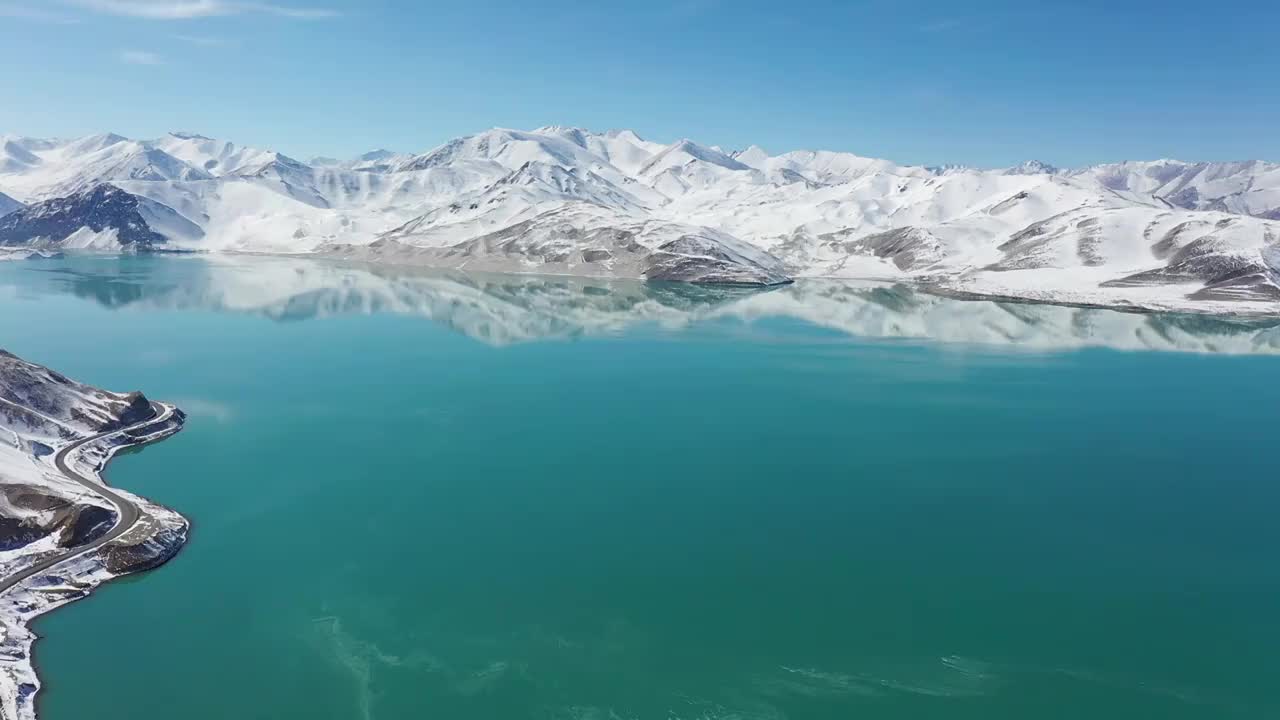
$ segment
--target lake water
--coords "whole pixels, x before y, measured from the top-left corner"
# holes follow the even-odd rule
[[[178,402],[192,417],[180,435],[112,464],[109,480],[183,512],[195,524],[189,546],[161,570],[114,583],[37,623],[45,720],[284,718],[518,720],[953,718],[1264,718],[1280,716],[1280,538],[1277,433],[1280,421],[1280,330],[1273,324],[939,299],[900,287],[814,282],[764,293],[552,279],[415,274],[278,259],[138,257],[0,263],[0,346],[93,384]]]

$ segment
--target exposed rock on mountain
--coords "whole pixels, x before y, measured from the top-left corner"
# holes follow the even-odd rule
[[[73,206],[105,183],[135,199],[137,209],[95,223],[74,207],[59,211],[59,219],[36,223],[30,207],[2,217],[0,243],[99,249],[172,248],[203,251],[331,254],[367,260],[533,273],[767,283],[790,277],[858,277],[927,282],[967,293],[1132,306],[1280,312],[1271,298],[1262,255],[1279,237],[1280,169],[1269,163],[1130,162],[1065,171],[1036,160],[1000,170],[912,167],[840,152],[798,151],[772,155],[756,145],[732,154],[685,139],[667,145],[644,140],[631,131],[593,132],[557,125],[530,131],[495,129],[454,140],[416,156],[376,150],[351,160],[318,159],[311,163],[185,132],[146,142],[105,135],[71,141],[4,138],[0,191],[33,206],[58,198]]]
[[[1146,162],[1127,162],[1094,166],[1072,173],[1079,176],[1095,178],[1105,186],[1116,190],[1150,195],[1163,199],[1175,207],[1196,210],[1212,210],[1273,218],[1280,207],[1280,164],[1257,161],[1188,163],[1172,159]]]
[[[30,427],[51,425],[45,418],[57,423],[59,427],[47,427],[57,435],[65,434],[67,430],[89,434],[120,428],[144,419],[150,415],[150,402],[139,393],[120,394],[100,390],[74,381],[52,370],[23,360],[0,349],[0,400],[8,402],[0,402],[0,418]],[[22,413],[14,409],[12,404],[27,408],[39,414]]]
[[[478,238],[443,247],[423,247],[412,242],[419,225],[414,222],[366,246],[336,245],[323,249],[324,254],[348,259],[496,272],[534,272],[592,277],[613,277],[705,283],[753,285],[771,285],[790,282],[781,265],[775,258],[734,238],[712,230],[666,223],[630,221],[598,206],[584,203],[554,210]]]
[[[38,203],[0,218],[0,246],[60,246],[109,249],[116,248],[149,249],[165,243],[167,238],[151,228],[141,210],[139,198],[106,184],[77,194]]]
[[[183,414],[168,407],[159,414],[141,393],[112,393],[75,382],[58,373],[0,350],[0,717],[22,720],[34,718],[34,695],[40,686],[30,659],[35,636],[27,627],[33,617],[88,594],[95,586],[116,576],[148,569],[171,557],[185,541],[188,525],[180,515],[117,488],[107,489],[98,473],[117,450],[167,436],[181,428]]]

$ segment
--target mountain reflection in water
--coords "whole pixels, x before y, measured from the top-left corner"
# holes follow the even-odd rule
[[[70,293],[110,308],[188,309],[254,314],[289,323],[335,316],[386,313],[420,316],[492,345],[617,333],[645,323],[672,330],[705,321],[789,319],[857,338],[900,338],[962,344],[1017,346],[1044,351],[1092,347],[1239,354],[1280,354],[1280,319],[1243,319],[1181,314],[1133,313],[1072,307],[944,298],[901,285],[857,281],[801,280],[789,286],[765,290],[568,277],[473,274],[346,264],[299,258],[243,256],[72,257],[9,263],[0,282],[36,292]]]

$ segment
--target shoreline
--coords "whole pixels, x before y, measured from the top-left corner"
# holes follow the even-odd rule
[[[1152,302],[1144,304],[1140,302],[1124,304],[1112,304],[1065,298],[1051,300],[1032,296],[969,290],[927,281],[910,281],[906,283],[925,293],[959,301],[979,301],[1028,305],[1042,305],[1093,310],[1100,310],[1139,315],[1154,315],[1159,314],[1195,316],[1213,318],[1225,321],[1252,322],[1280,320],[1280,308],[1252,311],[1190,305],[1163,305]],[[817,280],[835,278],[811,278]]]
[[[52,456],[52,469],[116,507],[116,520],[112,527],[97,539],[31,565],[0,580],[0,716],[6,720],[33,720],[38,716],[41,681],[33,650],[39,636],[30,628],[33,621],[76,600],[90,596],[94,590],[113,579],[153,569],[173,558],[185,544],[191,527],[187,519],[176,512],[127,491],[108,486],[103,475],[112,458],[124,450],[140,448],[165,439],[182,430],[186,416],[174,405],[150,402],[154,416],[133,425],[71,441],[58,448]]]

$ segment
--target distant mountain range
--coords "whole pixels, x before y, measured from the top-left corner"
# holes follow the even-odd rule
[[[756,146],[732,153],[684,139],[667,145],[644,140],[630,130],[597,133],[577,128],[547,127],[531,131],[497,129],[454,140],[419,156],[377,150],[348,161],[320,158],[307,161],[184,132],[142,142],[110,134],[70,140],[0,137],[0,246],[59,248],[305,253],[370,261],[476,270],[767,285],[798,277],[850,277],[916,281],[959,293],[1100,305],[1230,312],[1280,312],[1280,165],[1257,161],[1221,163],[1127,162],[1066,171],[1036,162],[995,170],[906,166],[847,153],[802,151],[773,155]]]

